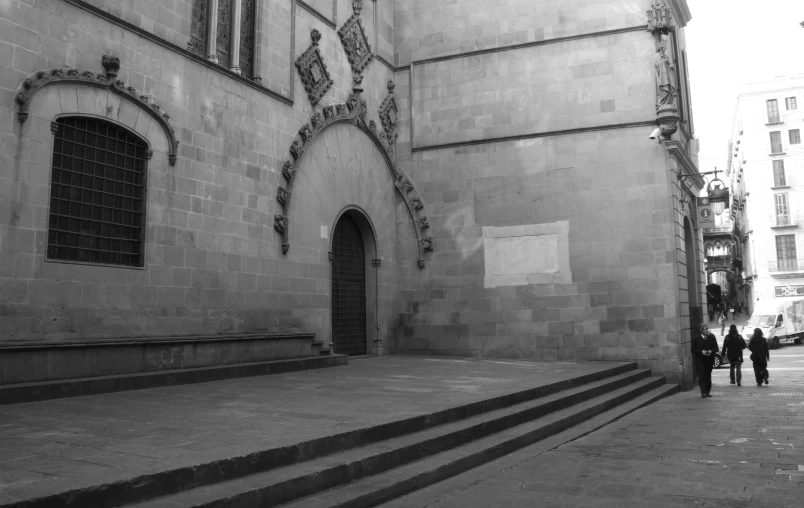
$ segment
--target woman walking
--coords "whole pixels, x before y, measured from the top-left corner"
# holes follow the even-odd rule
[[[755,328],[754,332],[748,344],[748,348],[751,352],[750,359],[752,360],[757,386],[762,386],[763,381],[767,386],[769,375],[767,368],[767,364],[769,360],[769,350],[767,342],[760,328]]]
[[[723,346],[724,356],[727,356],[730,364],[730,383],[734,385],[736,380],[737,386],[741,386],[741,366],[743,362],[743,351],[746,347],[746,343],[742,336],[738,333],[736,325],[730,325],[728,336],[724,337]]]

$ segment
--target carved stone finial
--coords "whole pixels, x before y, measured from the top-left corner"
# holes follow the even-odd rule
[[[102,55],[102,65],[105,71],[106,78],[112,80],[116,78],[118,74],[120,66],[120,62],[119,58],[114,56],[108,55]]]
[[[152,159],[153,155],[153,150],[149,148],[147,149],[146,149],[144,154],[146,159],[148,160]]]
[[[353,0],[352,5],[354,13],[354,14],[359,16],[362,10],[362,0]]]
[[[321,34],[317,29],[313,29],[311,32],[311,37],[313,45],[317,46],[321,38]]]
[[[426,265],[425,264],[425,260],[423,259],[418,259],[417,262],[419,269],[424,269]]]
[[[663,33],[667,33],[673,28],[672,19],[672,9],[664,3],[664,0],[655,0],[647,14],[648,17],[647,24],[649,32],[661,31]]]
[[[395,86],[396,86],[393,80],[388,80],[387,85],[388,92],[392,94],[394,93]]]

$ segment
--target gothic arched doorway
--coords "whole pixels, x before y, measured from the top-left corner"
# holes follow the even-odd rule
[[[360,227],[348,212],[342,215],[334,228],[332,243],[332,343],[335,353],[353,356],[367,354],[366,287],[366,251]]]

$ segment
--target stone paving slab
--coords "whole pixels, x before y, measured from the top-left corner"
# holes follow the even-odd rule
[[[283,374],[35,402],[0,407],[0,504],[210,461],[358,429],[462,405],[607,369],[622,363],[592,363],[534,362],[522,360],[390,356],[352,360],[348,366]]]
[[[536,444],[451,479],[383,505],[384,508],[465,508],[538,506],[542,508],[592,507],[643,508],[649,507],[756,508],[801,508],[804,503],[804,370],[776,372],[771,364],[772,385],[761,387],[728,385],[728,369],[714,372],[713,398],[702,399],[697,390],[678,394],[646,407],[604,428],[566,444],[565,436],[555,436],[552,445]],[[785,355],[792,358],[797,351],[788,350]]]

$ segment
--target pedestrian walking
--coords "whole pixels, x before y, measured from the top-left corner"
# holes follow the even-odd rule
[[[726,310],[724,309],[720,314],[718,318],[718,322],[721,328],[721,335],[725,335],[726,315]]]
[[[699,385],[702,398],[711,397],[711,388],[712,384],[711,377],[714,364],[715,354],[719,350],[716,338],[710,331],[707,324],[700,324],[700,335],[692,339],[692,350],[696,363],[699,380]]]
[[[741,366],[743,362],[743,351],[746,347],[746,343],[743,337],[738,333],[736,325],[732,324],[730,326],[728,335],[724,338],[723,345],[723,355],[728,358],[730,365],[730,384],[736,384],[741,387],[741,381],[742,377],[741,370]]]
[[[752,336],[748,344],[748,348],[751,352],[750,359],[752,360],[757,386],[762,386],[763,381],[766,386],[770,377],[766,366],[769,361],[769,350],[767,342],[760,328],[755,328]]]

